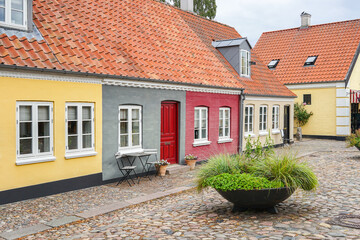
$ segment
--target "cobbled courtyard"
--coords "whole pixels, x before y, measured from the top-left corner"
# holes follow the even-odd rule
[[[351,228],[328,224],[327,221],[341,214],[360,215],[360,151],[354,148],[345,148],[345,143],[341,141],[305,139],[292,145],[290,150],[304,156],[300,159],[309,163],[314,169],[319,179],[319,186],[315,192],[307,193],[298,190],[287,200],[279,205],[279,214],[271,214],[266,212],[250,211],[239,213],[231,213],[232,205],[224,199],[214,190],[208,190],[200,194],[194,189],[143,203],[65,225],[24,237],[26,239],[360,239],[360,229]],[[61,216],[70,215],[97,206],[108,204],[115,200],[127,199],[171,188],[188,185],[192,182],[196,171],[187,171],[165,177],[162,181],[159,177],[153,181],[143,181],[137,186],[130,188],[124,183],[118,186],[112,184],[15,203],[0,206],[0,232],[10,232],[16,229],[42,223]],[[280,148],[275,151],[284,151]]]

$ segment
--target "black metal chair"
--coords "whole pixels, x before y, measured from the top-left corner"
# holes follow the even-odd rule
[[[155,157],[155,161],[150,161],[148,160],[149,158],[147,160],[145,165],[146,167],[146,176],[144,177],[148,177],[151,182],[150,174],[149,176],[149,174],[151,170],[152,167],[154,167],[156,171],[155,163],[158,161],[157,154],[157,149],[144,149],[144,153],[147,154],[154,155]]]
[[[137,166],[133,166],[134,161],[132,161],[128,158],[121,155],[115,154],[115,159],[117,164],[120,171],[123,175],[123,177],[118,180],[120,181],[116,184],[118,185],[122,183],[122,182],[126,180],[131,188],[131,186],[132,186],[129,180],[130,179],[134,185],[135,183],[130,174],[133,172],[136,178],[138,179],[138,177],[135,171],[136,167]],[[123,162],[126,160],[128,161],[128,165],[127,165]]]

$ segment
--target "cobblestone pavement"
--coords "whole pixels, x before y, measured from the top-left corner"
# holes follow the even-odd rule
[[[360,239],[360,229],[342,227],[327,224],[326,221],[342,213],[360,215],[360,152],[353,148],[346,149],[343,142],[324,140],[307,140],[292,145],[291,150],[300,154],[312,153],[302,159],[313,166],[319,179],[320,185],[315,193],[305,193],[299,190],[290,198],[279,205],[279,214],[275,215],[264,212],[249,211],[244,213],[231,213],[231,205],[212,189],[198,195],[194,190],[156,200],[95,217],[26,237],[26,239],[192,239],[196,238],[211,239],[352,239]],[[2,219],[14,225],[12,218],[3,215],[3,210],[15,217],[15,213],[4,208],[9,207],[26,219],[29,214],[20,212],[30,210],[31,219],[40,219],[37,204],[47,204],[46,197],[34,200],[2,206]],[[83,198],[88,198],[85,190],[72,192],[74,199],[70,201],[67,197],[61,194],[52,196],[54,202],[58,202],[63,216],[68,205],[75,210],[80,210],[85,202]],[[183,181],[191,179],[192,175],[183,176],[190,172],[170,177],[166,180],[184,184]],[[98,203],[104,201],[101,192],[103,188],[110,188],[108,185],[89,189],[95,194],[99,194],[100,198],[93,201]],[[42,210],[56,213],[58,206],[53,203],[53,209],[42,208]],[[83,197],[78,198],[80,203],[76,203],[77,193],[83,191]],[[26,206],[29,202],[33,203],[30,208]],[[132,188],[126,194],[131,195]],[[37,207],[32,211],[33,206]]]

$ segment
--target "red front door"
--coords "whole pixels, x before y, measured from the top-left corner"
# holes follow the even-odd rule
[[[161,107],[161,142],[160,155],[161,159],[165,159],[172,164],[178,163],[178,104],[174,102],[162,102]]]

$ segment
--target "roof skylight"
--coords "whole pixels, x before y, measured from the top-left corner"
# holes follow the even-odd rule
[[[269,70],[270,69],[274,69],[276,67],[280,60],[278,59],[274,60],[271,60],[268,65]]]
[[[314,65],[316,60],[318,56],[309,56],[305,62],[304,66],[310,66]]]

